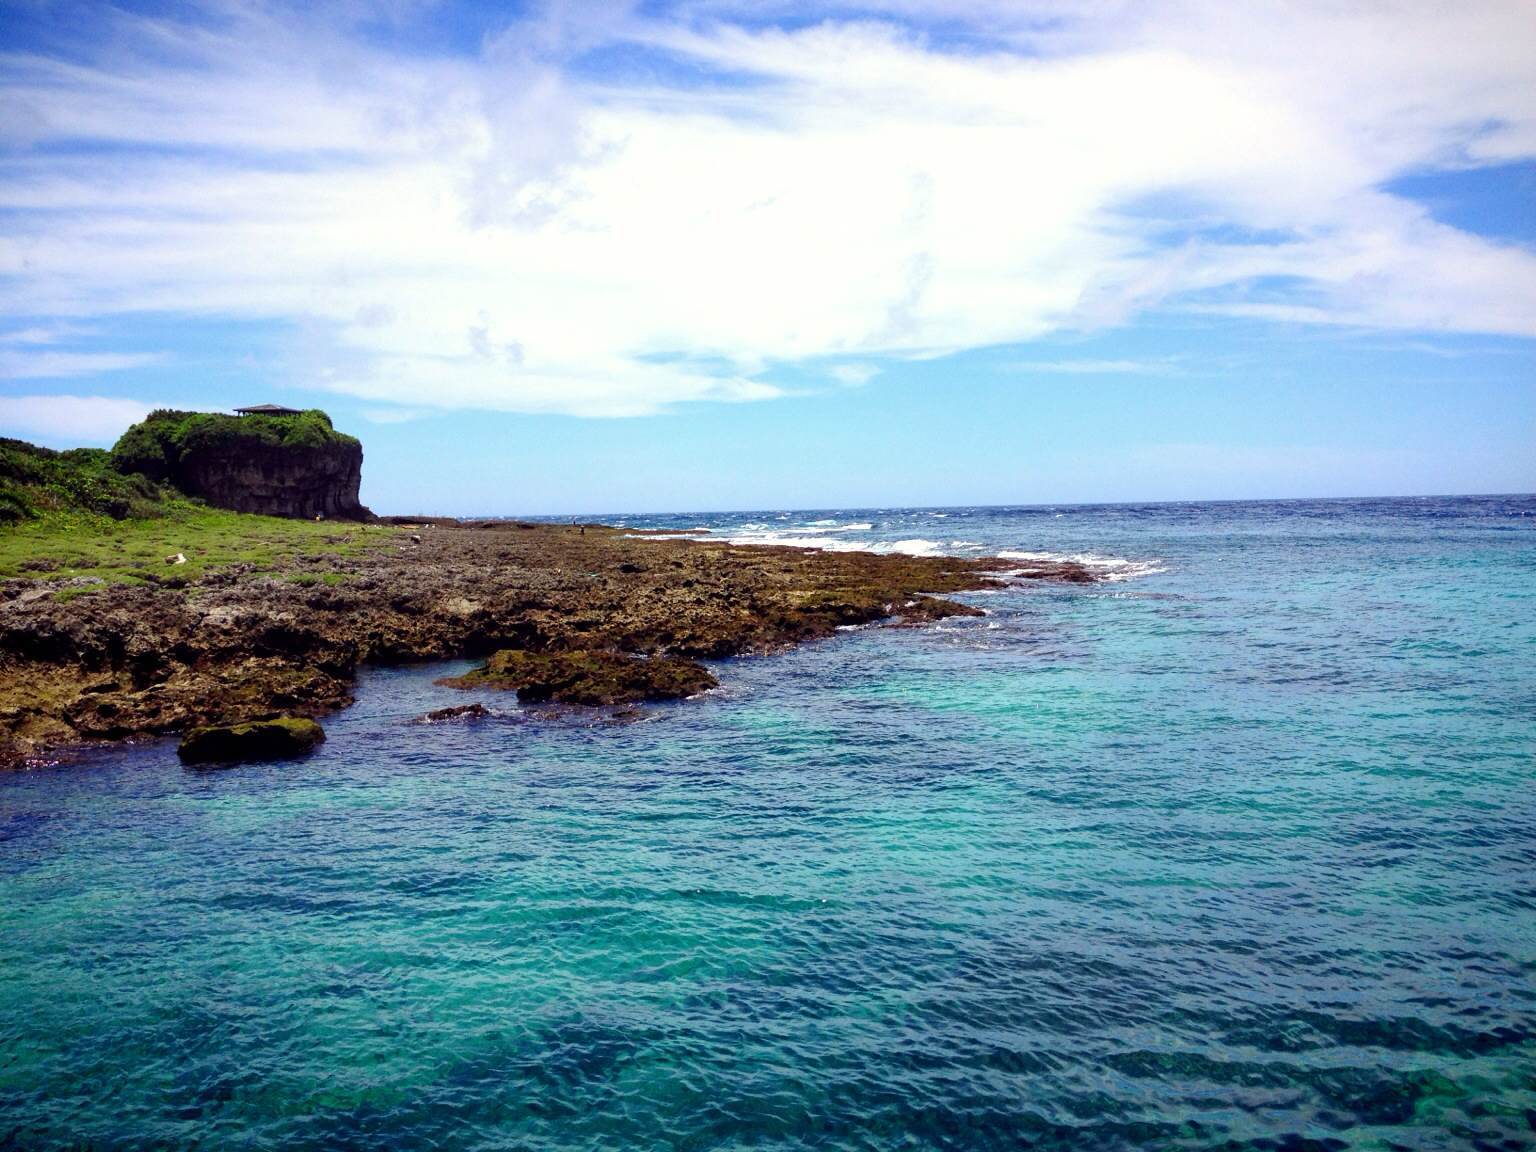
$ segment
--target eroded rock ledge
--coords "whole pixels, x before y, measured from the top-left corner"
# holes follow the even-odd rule
[[[468,688],[486,687],[515,691],[519,700],[526,703],[555,703],[588,706],[602,706],[650,701],[683,699],[719,686],[713,674],[697,662],[674,656],[641,656],[598,650],[535,652],[512,649],[494,652],[482,667],[463,676],[440,680],[440,684]]]
[[[829,635],[839,627],[888,619],[929,620],[977,611],[941,594],[987,586],[1000,562],[736,546],[706,541],[637,539],[610,528],[483,522],[476,525],[440,523],[398,527],[385,546],[358,555],[325,557],[299,571],[255,572],[238,566],[211,572],[183,587],[109,585],[84,590],[19,579],[0,584],[0,762],[14,764],[68,745],[291,716],[317,717],[349,703],[353,671],[362,662],[396,663],[513,652],[560,658],[499,657],[532,697],[633,699],[614,685],[644,668],[645,691],[685,696],[709,686],[682,662],[772,651]],[[1077,564],[1040,567],[1035,579],[1086,582],[1093,578]],[[612,663],[635,657],[661,658],[635,667]]]

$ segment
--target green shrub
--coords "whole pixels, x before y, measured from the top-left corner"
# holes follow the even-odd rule
[[[35,517],[36,513],[25,497],[21,489],[8,481],[0,479],[0,524],[15,523]]]
[[[188,453],[214,453],[226,446],[255,443],[295,448],[313,448],[333,444],[357,444],[355,438],[336,432],[327,414],[317,408],[294,414],[237,416],[225,414],[164,409],[152,411],[146,419],[127,430],[111,451],[112,466],[121,474],[139,474],[161,483],[175,477],[180,462]]]
[[[0,523],[14,523],[50,512],[84,511],[119,519],[158,515],[165,496],[155,485],[142,476],[126,477],[114,469],[111,453],[98,449],[80,449],[58,452],[13,439],[0,439]]]

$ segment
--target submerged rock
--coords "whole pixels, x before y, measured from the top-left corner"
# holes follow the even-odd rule
[[[326,737],[320,725],[309,719],[281,718],[229,726],[196,728],[186,733],[178,748],[178,757],[188,765],[225,764],[292,759],[306,754],[325,741]]]
[[[638,657],[610,651],[535,652],[503,650],[491,655],[485,666],[463,676],[439,681],[450,686],[515,690],[520,701],[532,703],[548,702],[592,706],[685,698],[718,686],[710,671],[692,661],[668,656]]]
[[[430,711],[414,719],[412,723],[429,724],[452,720],[475,720],[488,717],[492,714],[482,703],[446,707]]]

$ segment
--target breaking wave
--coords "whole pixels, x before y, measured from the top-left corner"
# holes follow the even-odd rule
[[[947,553],[939,542],[917,538],[893,541],[856,541],[808,534],[763,532],[765,533],[741,533],[724,537],[730,544],[738,545],[775,546],[794,547],[836,552],[866,552],[878,554],[901,554],[917,556],[939,556]]]
[[[735,545],[778,546],[837,552],[862,552],[926,557],[951,556],[970,558],[993,556],[1020,564],[1014,574],[1029,575],[1033,566],[1075,561],[1103,581],[1120,582],[1158,574],[1168,570],[1162,559],[1135,559],[1086,549],[1051,551],[1007,547],[1018,540],[1019,520],[1006,514],[963,510],[955,512],[955,525],[966,527],[939,541],[922,534],[934,527],[934,519],[949,519],[949,511],[860,509],[833,516],[802,512],[759,512],[755,514],[700,516],[686,529],[673,519],[656,538],[681,538],[730,542]]]
[[[1075,563],[1080,564],[1096,577],[1104,582],[1118,582],[1167,572],[1167,566],[1159,559],[1136,560],[1093,553],[1058,553],[1034,551],[1001,550],[994,554],[1000,558],[1044,564]],[[1027,574],[1030,569],[1019,569],[1019,574]]]

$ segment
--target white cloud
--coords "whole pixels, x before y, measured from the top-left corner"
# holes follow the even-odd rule
[[[993,48],[948,51],[896,22],[826,22],[789,31],[730,23],[741,4],[694,5],[672,19],[639,20],[625,6],[577,5],[575,15],[512,27],[473,58],[403,57],[245,5],[228,9],[222,32],[114,16],[112,49],[95,68],[13,53],[0,57],[1,138],[17,146],[0,171],[0,207],[12,222],[0,239],[0,310],[77,319],[128,311],[305,320],[314,382],[376,402],[624,417],[682,402],[765,399],[782,393],[762,377],[776,363],[831,357],[923,356],[1123,322],[1151,306],[1391,329],[1536,335],[1536,254],[1451,229],[1382,187],[1408,170],[1536,156],[1536,8],[1518,1],[1455,5],[1013,3],[923,4],[913,1],[860,6],[994,33]],[[668,88],[648,81],[599,83],[562,57],[618,39],[685,60],[694,74],[751,78]],[[121,146],[85,157],[24,146],[75,140]]]
[[[858,387],[867,384],[879,374],[880,368],[876,365],[864,363],[843,363],[829,368],[829,375],[837,382],[848,387]]]
[[[70,337],[85,334],[87,330],[69,326],[53,325],[51,326],[36,326],[0,332],[0,346],[11,345],[35,346],[53,344]]]
[[[8,349],[0,346],[0,379],[38,379],[89,376],[146,366],[160,362],[164,358],[157,354],[87,353],[63,351],[26,349]],[[17,344],[29,344],[35,341],[16,340]]]
[[[372,423],[385,425],[407,423],[420,418],[423,414],[420,410],[405,408],[365,408],[360,413],[364,419]]]
[[[81,443],[108,444],[116,440],[127,427],[143,419],[154,406],[138,400],[97,396],[53,395],[27,395],[23,396],[0,396],[0,432],[21,438],[33,438],[73,444]]]

